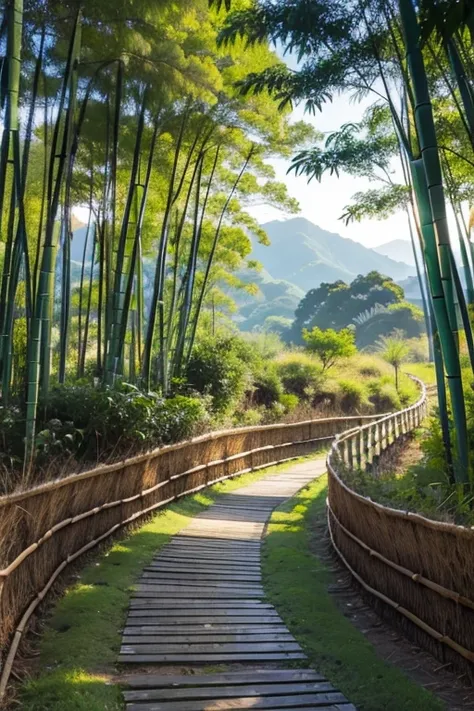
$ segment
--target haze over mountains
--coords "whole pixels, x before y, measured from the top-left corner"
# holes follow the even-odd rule
[[[396,261],[400,261],[411,266],[415,267],[415,261],[414,259],[412,245],[410,241],[401,239],[396,239],[373,248],[375,251]]]
[[[376,270],[396,280],[403,280],[415,273],[414,268],[407,264],[390,258],[373,249],[368,248],[359,243],[323,229],[301,216],[284,221],[272,221],[262,225],[269,237],[271,244],[268,248],[258,244],[254,245],[253,257],[262,263],[271,276],[276,279],[284,279],[306,291],[317,286],[322,282],[332,282],[337,280],[352,281],[357,275]]]
[[[259,261],[263,267],[259,273],[248,270],[242,277],[258,284],[260,291],[258,297],[235,294],[239,304],[238,322],[241,328],[248,330],[261,326],[268,316],[282,316],[293,319],[296,307],[307,291],[318,286],[323,282],[333,282],[340,279],[350,283],[356,276],[376,270],[407,286],[413,284],[414,294],[416,298],[417,282],[410,278],[416,275],[409,241],[398,239],[374,249],[368,248],[362,244],[325,230],[303,217],[297,217],[284,221],[275,220],[262,225],[269,237],[271,244],[266,247],[255,242],[251,258]],[[71,246],[73,283],[79,280],[87,228],[77,221]],[[154,267],[151,260],[146,260],[144,272],[145,280],[145,299],[153,277]],[[90,232],[86,253],[86,261],[91,259],[94,233],[93,227]]]
[[[294,311],[302,296],[309,290],[318,286],[323,282],[333,282],[339,279],[349,283],[357,276],[375,270],[399,282],[415,275],[415,266],[391,258],[359,243],[323,229],[303,217],[298,217],[283,221],[275,220],[262,225],[269,237],[271,243],[268,247],[255,243],[251,257],[262,264],[264,268],[260,274],[249,273],[247,278],[258,283],[262,292],[256,305],[254,298],[240,307],[241,327],[249,330],[262,325],[267,316],[283,316],[293,319]]]

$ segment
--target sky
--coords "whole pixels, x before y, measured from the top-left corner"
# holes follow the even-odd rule
[[[370,248],[397,239],[409,240],[409,236],[406,215],[401,212],[384,221],[372,220],[364,220],[359,223],[353,222],[346,226],[340,218],[355,193],[380,185],[367,179],[357,178],[341,173],[339,177],[325,175],[320,183],[314,180],[308,184],[304,176],[296,177],[292,174],[286,175],[291,160],[278,159],[271,161],[276,171],[276,179],[286,184],[290,195],[299,201],[302,216],[316,224],[322,228],[359,242]],[[304,113],[303,107],[298,107],[293,111],[292,120],[303,120],[312,124],[320,133],[330,133],[339,129],[344,123],[360,121],[368,105],[373,102],[373,97],[359,103],[351,101],[349,95],[345,94],[337,97],[330,103],[323,104],[323,112],[317,112],[315,116]],[[276,219],[285,219],[290,217],[274,208],[262,206],[254,208],[252,212],[260,222]]]

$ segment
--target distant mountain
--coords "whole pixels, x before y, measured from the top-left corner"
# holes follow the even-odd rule
[[[251,257],[261,262],[265,268],[274,279],[283,279],[297,286],[305,292],[316,287],[322,282],[332,282],[339,279],[349,282],[360,274],[366,274],[372,270],[376,270],[396,280],[402,280],[416,273],[412,266],[395,261],[359,243],[322,229],[305,218],[298,217],[285,221],[273,221],[261,225],[269,237],[271,244],[267,247],[255,243]]]
[[[403,239],[396,239],[373,248],[378,253],[387,257],[395,261],[402,262],[414,267],[415,265],[412,246],[411,242]]]
[[[389,258],[352,240],[344,238],[337,234],[326,231],[304,218],[299,217],[284,221],[273,221],[261,225],[268,235],[271,244],[266,247],[255,242],[251,256],[263,264],[263,271],[256,277],[253,271],[243,277],[258,284],[261,292],[258,298],[250,298],[244,303],[240,302],[239,317],[239,327],[247,331],[261,326],[267,317],[275,315],[293,318],[295,309],[303,295],[309,290],[318,286],[323,282],[333,282],[340,279],[350,283],[356,276],[375,270],[398,281],[406,279],[415,274],[414,267]]]

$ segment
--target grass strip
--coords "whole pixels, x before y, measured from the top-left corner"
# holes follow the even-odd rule
[[[115,664],[121,641],[121,636],[133,587],[143,569],[164,545],[197,515],[213,504],[219,494],[228,493],[271,474],[289,469],[287,464],[257,471],[228,480],[166,507],[145,524],[133,531],[87,565],[78,577],[77,582],[69,588],[55,606],[41,640],[37,674],[22,684],[19,693],[22,711],[116,711],[123,708],[120,688],[112,681],[116,671]]]
[[[264,546],[263,561],[264,586],[270,602],[274,604],[285,623],[307,654],[311,666],[321,672],[355,704],[359,711],[440,711],[445,708],[442,702],[425,689],[412,681],[399,669],[379,658],[373,646],[342,614],[328,591],[328,586],[337,582],[328,566],[312,552],[312,527],[325,519],[325,505],[327,493],[327,476],[322,476],[274,511],[269,524]]]

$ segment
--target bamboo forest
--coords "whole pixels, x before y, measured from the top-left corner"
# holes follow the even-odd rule
[[[246,708],[340,711],[457,711],[474,705],[474,1],[458,0],[3,0],[0,35],[0,708],[33,711],[206,711]]]

